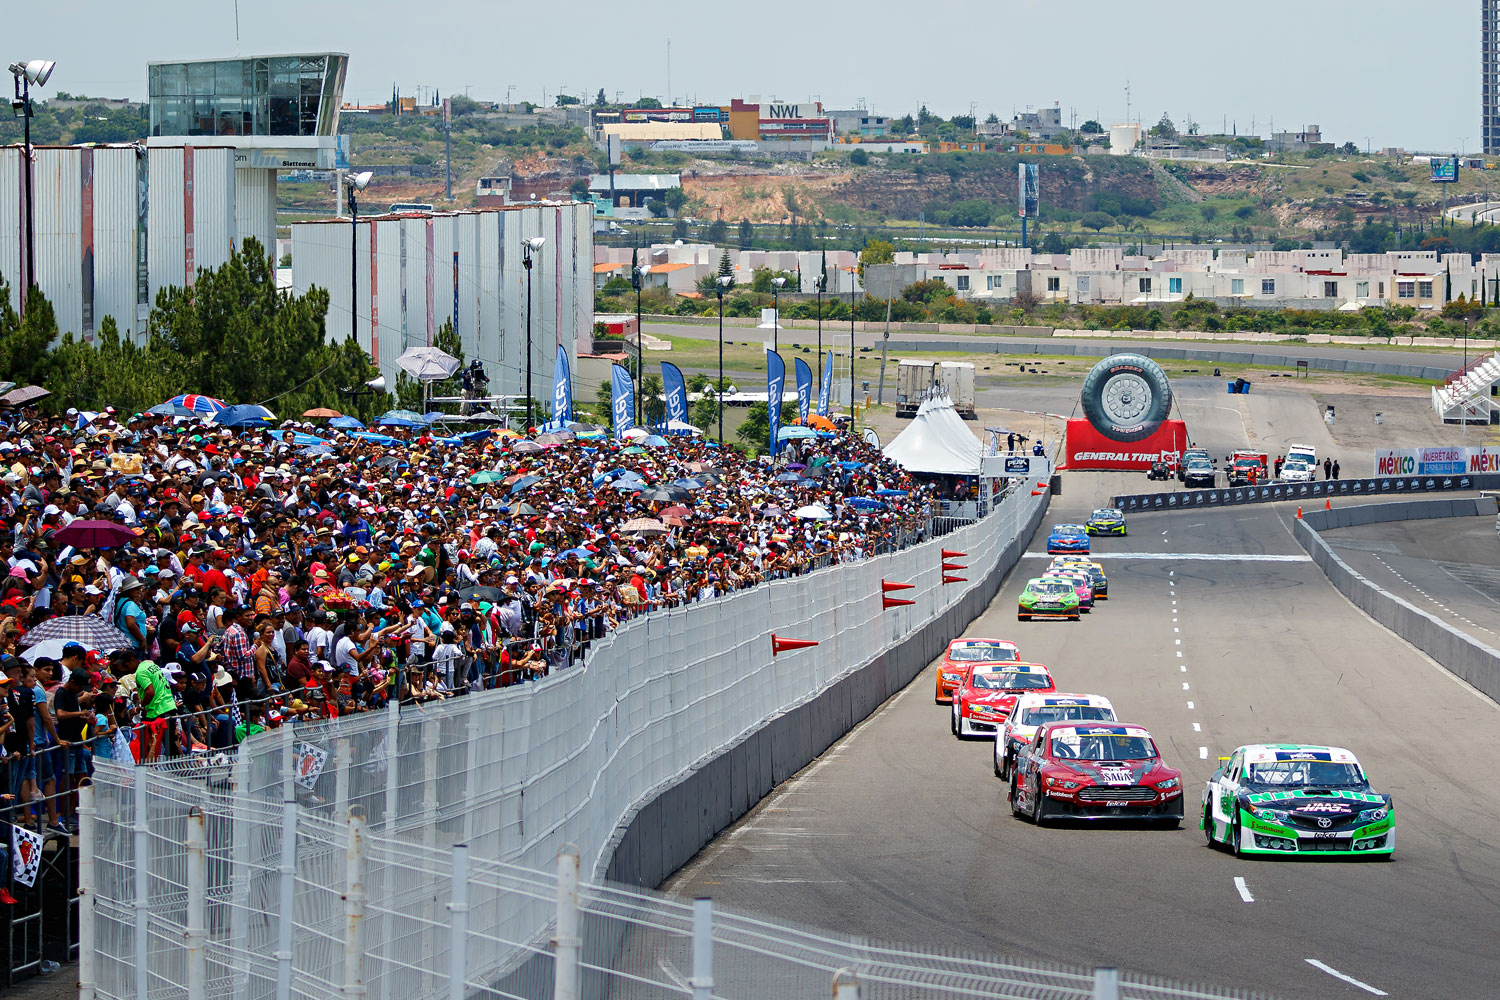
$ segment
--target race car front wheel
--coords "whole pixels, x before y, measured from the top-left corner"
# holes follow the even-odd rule
[[[1211,808],[1205,804],[1202,821],[1206,846],[1212,849],[1218,845],[1214,835],[1214,821],[1212,817]]]
[[[1236,858],[1245,858],[1245,853],[1242,846],[1242,828],[1240,819],[1237,815],[1230,828],[1231,840],[1230,847],[1233,854]]]

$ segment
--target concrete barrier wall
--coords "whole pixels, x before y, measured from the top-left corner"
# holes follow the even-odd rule
[[[1309,512],[1296,523],[1295,537],[1339,591],[1374,620],[1388,628],[1489,697],[1500,702],[1500,652],[1382,588],[1354,570],[1337,555],[1319,533],[1326,530],[1380,522],[1488,515],[1496,514],[1496,501],[1492,498],[1456,498],[1359,505]]]

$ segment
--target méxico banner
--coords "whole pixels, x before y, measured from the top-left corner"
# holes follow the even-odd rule
[[[662,361],[661,366],[665,400],[665,417],[668,422],[675,421],[688,422],[687,393],[684,377],[680,369],[674,364]]]
[[[1067,421],[1066,440],[1066,468],[1073,470],[1149,470],[1152,463],[1165,457],[1176,458],[1186,449],[1187,440],[1185,423],[1180,420],[1164,420],[1156,430],[1142,440],[1126,443],[1105,437],[1087,419],[1071,419]]]
[[[1375,477],[1480,474],[1500,472],[1500,447],[1475,447],[1433,446],[1429,447],[1396,449],[1377,449],[1374,454],[1374,473]]]

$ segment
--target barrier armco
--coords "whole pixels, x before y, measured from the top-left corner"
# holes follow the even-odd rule
[[[1489,515],[1496,514],[1495,498],[1455,498],[1348,506],[1307,512],[1295,525],[1295,537],[1339,591],[1374,620],[1388,628],[1492,699],[1500,700],[1500,652],[1387,591],[1355,571],[1337,555],[1319,533],[1323,530],[1390,521]]]
[[[1127,512],[1142,512],[1298,500],[1313,500],[1338,497],[1352,498],[1409,493],[1426,493],[1500,488],[1500,474],[1385,477],[1361,479],[1322,480],[1305,483],[1285,483],[1256,486],[1199,489],[1116,496],[1112,498],[1112,506]]]
[[[778,784],[795,774],[910,682],[991,603],[1009,571],[1018,563],[1046,510],[1045,498],[1039,501],[1002,552],[993,570],[958,601],[892,648],[814,698],[782,714],[723,753],[706,762],[638,810],[617,837],[606,872],[609,880],[654,888],[693,857],[717,835],[750,810]]]

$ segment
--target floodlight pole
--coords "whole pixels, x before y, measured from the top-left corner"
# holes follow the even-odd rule
[[[532,425],[532,356],[533,352],[532,341],[532,251],[529,241],[523,241],[523,264],[526,271],[527,303],[526,346],[527,353],[526,366],[526,432],[529,436]]]

